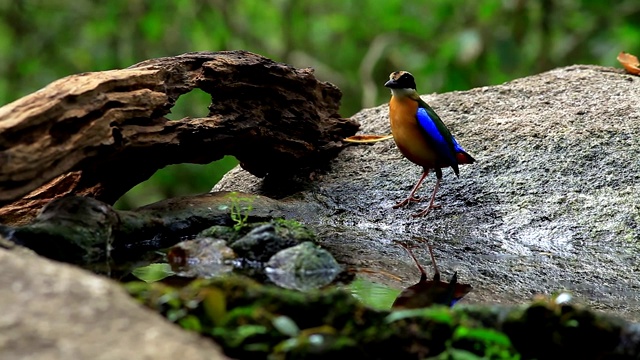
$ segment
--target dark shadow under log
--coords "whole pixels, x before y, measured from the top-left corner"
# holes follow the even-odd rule
[[[341,93],[335,85],[315,79],[312,69],[298,69],[246,51],[225,51],[221,52],[197,52],[145,61],[126,69],[78,74],[61,79],[36,92],[0,108],[0,205],[0,222],[13,224],[24,223],[32,218],[36,211],[53,198],[71,194],[90,196],[112,204],[129,189],[148,178],[157,170],[167,165],[181,163],[207,164],[229,154],[235,156],[246,170],[259,177],[289,173],[304,168],[312,169],[336,156],[343,146],[340,140],[355,133],[360,125],[338,115]],[[165,118],[180,95],[187,93],[198,87],[212,96],[208,117],[172,121]]]

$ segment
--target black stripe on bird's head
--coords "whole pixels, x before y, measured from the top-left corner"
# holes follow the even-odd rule
[[[412,74],[406,71],[397,71],[390,74],[389,79],[383,86],[393,89],[409,89],[416,90],[416,85],[415,80]]]

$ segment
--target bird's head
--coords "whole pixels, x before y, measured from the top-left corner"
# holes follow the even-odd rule
[[[405,96],[416,93],[416,85],[415,80],[412,74],[406,71],[397,71],[390,74],[389,79],[384,85],[385,87],[390,88],[393,95],[396,96]]]

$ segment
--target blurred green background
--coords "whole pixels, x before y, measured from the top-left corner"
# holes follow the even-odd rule
[[[113,0],[100,2],[88,0],[0,0],[0,106],[34,91],[57,79],[74,73],[123,68],[149,58],[177,55],[185,52],[245,49],[297,67],[314,67],[318,78],[336,84],[344,93],[341,112],[346,118],[364,107],[376,106],[388,101],[388,93],[382,85],[390,72],[401,69],[411,71],[416,77],[420,93],[445,92],[495,84],[558,67],[578,63],[617,66],[616,55],[622,50],[640,55],[640,1],[544,0],[434,0],[428,1],[392,0]],[[206,192],[237,162],[231,156],[208,165],[179,164],[160,170],[150,179],[134,188],[118,202],[118,208],[130,208],[173,196]],[[171,115],[172,119],[207,115],[208,94],[193,92],[180,98]]]

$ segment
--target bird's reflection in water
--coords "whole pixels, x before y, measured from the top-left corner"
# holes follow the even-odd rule
[[[457,271],[453,276],[449,282],[441,281],[441,276],[436,263],[431,244],[427,243],[434,269],[434,274],[431,280],[427,280],[428,278],[427,274],[416,258],[412,251],[412,246],[403,242],[395,241],[395,243],[403,247],[409,254],[416,264],[421,273],[419,282],[403,290],[397,297],[392,306],[393,309],[411,309],[427,307],[436,304],[452,306],[472,290],[472,285],[457,283]]]

